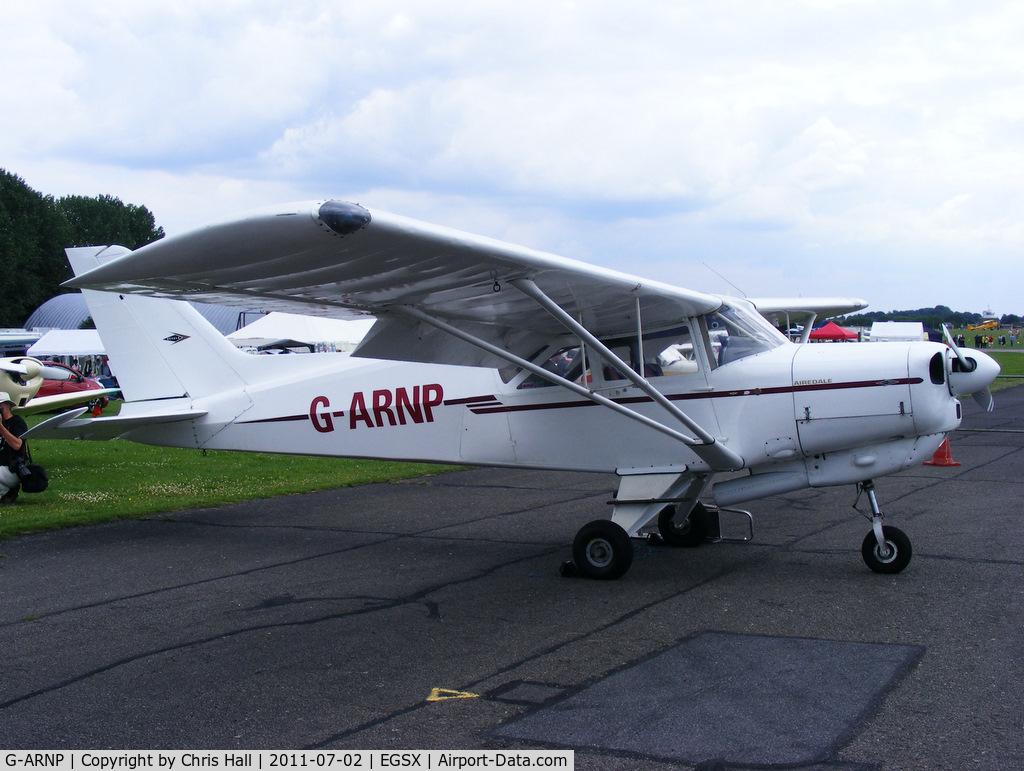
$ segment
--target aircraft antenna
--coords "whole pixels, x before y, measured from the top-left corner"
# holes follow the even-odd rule
[[[749,296],[742,290],[726,278],[719,272],[713,268],[705,262],[701,263],[733,288],[745,299]]]

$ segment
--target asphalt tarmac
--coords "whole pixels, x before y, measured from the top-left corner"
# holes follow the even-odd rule
[[[606,476],[484,469],[454,472],[422,480],[302,495],[26,537],[0,543],[0,747],[7,749],[376,749],[573,748],[577,768],[784,767],[819,768],[1024,768],[1024,523],[1024,387],[996,394],[996,412],[985,415],[968,399],[963,429],[952,438],[953,467],[921,467],[875,481],[883,512],[913,540],[914,560],[899,576],[875,575],[861,562],[860,545],[870,526],[856,509],[854,487],[804,491],[752,503],[754,540],[681,549],[638,543],[634,565],[622,581],[604,582],[559,576],[577,528],[606,514],[614,480]]]

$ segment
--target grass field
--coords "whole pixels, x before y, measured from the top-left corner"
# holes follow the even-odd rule
[[[986,349],[985,352],[989,354],[1000,364],[1001,370],[1000,377],[993,383],[992,390],[997,391],[1024,384],[1024,347],[1013,349]]]
[[[435,474],[452,467],[422,464],[216,451],[206,453],[196,450],[153,447],[120,440],[101,442],[58,440],[38,440],[31,445],[33,460],[45,467],[50,478],[49,488],[41,494],[20,494],[17,504],[0,507],[0,538],[66,526],[142,516],[174,510],[232,503],[240,501]]]

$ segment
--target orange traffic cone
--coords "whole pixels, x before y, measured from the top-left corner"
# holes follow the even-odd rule
[[[961,463],[952,460],[950,442],[947,436],[934,454],[931,461],[925,461],[923,465],[951,467],[956,466],[961,466]]]

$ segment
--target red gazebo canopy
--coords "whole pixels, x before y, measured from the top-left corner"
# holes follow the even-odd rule
[[[837,324],[833,320],[810,332],[809,340],[827,340],[831,341],[844,340],[855,340],[859,338],[857,333],[846,329]]]

